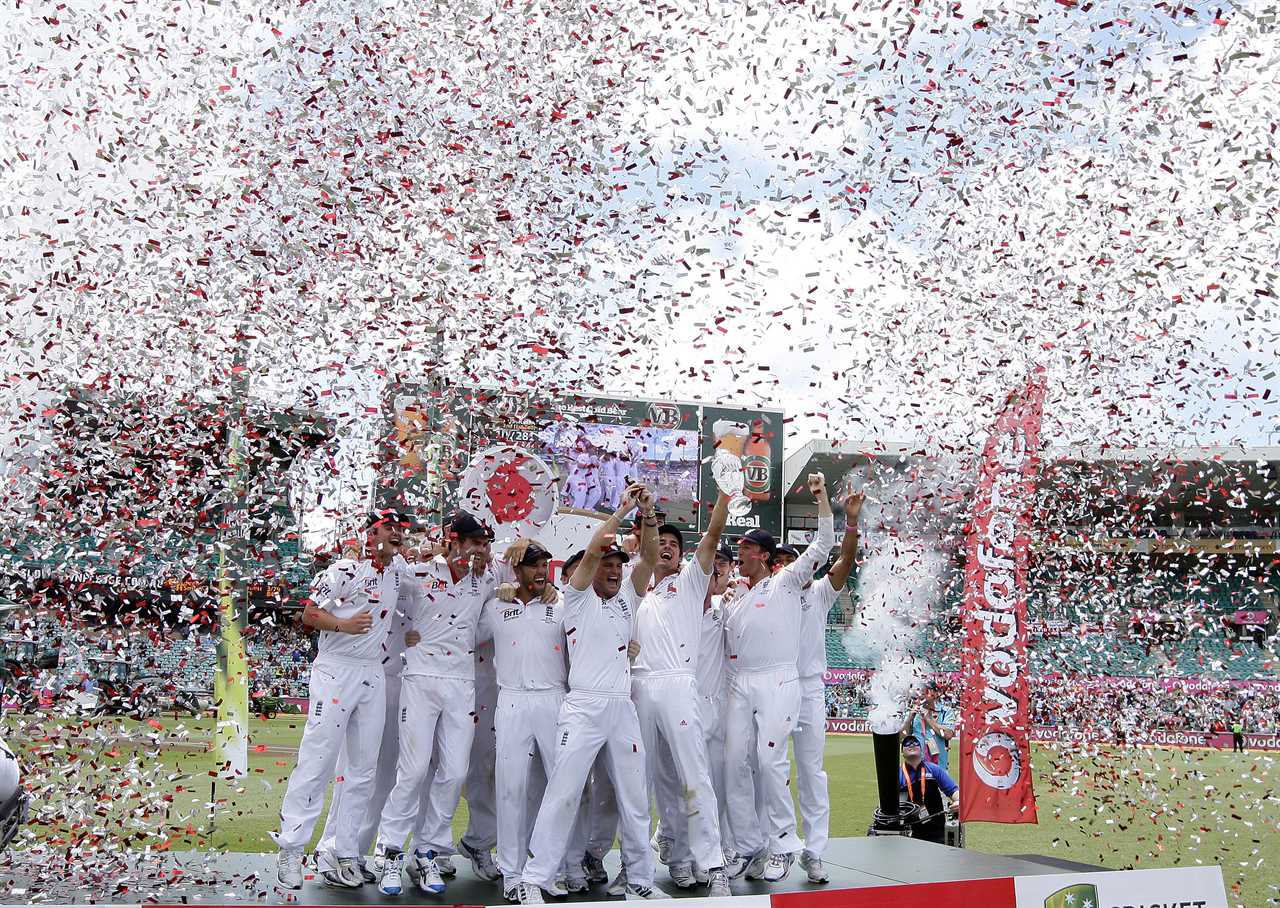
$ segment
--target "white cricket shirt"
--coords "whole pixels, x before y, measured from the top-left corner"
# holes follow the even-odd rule
[[[752,588],[740,592],[727,604],[725,616],[727,664],[730,672],[762,671],[789,668],[795,672],[799,660],[800,648],[803,585],[810,581],[817,566],[825,560],[834,544],[833,517],[820,518],[818,536],[793,563],[760,581]]]
[[[826,641],[825,637],[827,617],[840,592],[833,587],[828,575],[814,582],[810,588],[804,591],[801,625],[800,653],[798,663],[798,673],[801,678],[810,678],[823,675],[827,669]]]
[[[702,613],[699,651],[696,675],[698,693],[704,697],[718,700],[724,695],[726,678],[725,669],[725,639],[721,596],[713,596],[711,605]]]
[[[703,606],[712,575],[704,573],[696,557],[678,571],[654,586],[639,603],[635,639],[640,643],[640,652],[632,668],[635,678],[642,678],[651,674],[696,673]]]
[[[494,577],[489,571],[479,576],[469,571],[455,585],[447,562],[443,556],[438,556],[431,561],[410,566],[416,601],[413,626],[421,636],[420,642],[406,650],[404,675],[422,675],[474,681],[476,629],[483,604],[494,591]]]
[[[536,598],[525,605],[517,599],[509,604],[491,596],[485,603],[480,620],[479,637],[480,641],[491,641],[498,686],[504,690],[540,691],[565,689],[568,673],[567,646],[562,619],[564,607],[561,597],[548,604]]]
[[[630,697],[631,683],[627,648],[634,635],[639,599],[630,578],[625,578],[617,595],[605,601],[590,588],[580,592],[570,585],[564,590],[562,618],[569,652],[569,669],[568,678],[570,690],[612,696]]]
[[[393,563],[379,573],[370,560],[339,559],[319,575],[312,583],[310,598],[317,607],[340,619],[348,619],[366,610],[371,613],[372,625],[367,633],[358,635],[324,630],[319,632],[317,660],[364,663],[376,666],[392,659],[388,649],[389,629],[397,625],[403,576]]]

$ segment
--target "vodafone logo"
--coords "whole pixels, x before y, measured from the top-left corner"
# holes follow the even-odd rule
[[[993,731],[985,733],[975,744],[972,757],[972,764],[975,772],[985,784],[998,790],[1009,790],[1017,784],[1022,774],[1021,760],[1016,740],[1004,732]]]

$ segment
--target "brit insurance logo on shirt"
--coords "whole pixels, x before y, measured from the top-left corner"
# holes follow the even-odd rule
[[[1058,874],[1015,878],[1016,908],[1228,908],[1219,867],[1185,867],[1149,870],[1078,874]]]

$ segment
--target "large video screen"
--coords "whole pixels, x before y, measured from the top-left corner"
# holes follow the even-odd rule
[[[598,396],[524,397],[503,392],[469,389],[452,394],[444,408],[432,408],[425,388],[402,386],[393,391],[395,426],[389,437],[397,449],[389,459],[397,464],[399,475],[385,501],[421,512],[430,500],[440,500],[446,511],[457,505],[457,484],[475,455],[511,446],[539,459],[552,474],[557,507],[561,512],[612,513],[629,481],[641,481],[654,490],[667,521],[690,530],[700,529],[716,492],[702,463],[714,449],[706,408],[698,404]],[[781,520],[781,458],[781,438],[763,445],[765,464],[752,472],[760,482],[751,496],[756,506],[741,528],[760,526],[779,532]],[[715,416],[729,415],[749,425],[781,426],[781,413],[714,408]]]

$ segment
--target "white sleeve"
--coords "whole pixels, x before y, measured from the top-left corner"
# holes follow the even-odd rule
[[[496,610],[502,603],[494,596],[489,596],[483,604],[477,626],[477,644],[493,640],[496,623]]]
[[[347,559],[343,559],[334,563],[314,580],[311,587],[310,598],[316,607],[329,612],[333,612],[349,594],[350,580],[354,573],[355,563]]]
[[[579,590],[568,584],[561,595],[564,603],[563,618],[563,623],[567,633],[571,629],[576,628],[591,598],[595,595],[593,589]]]
[[[811,608],[816,608],[821,611],[824,624],[826,614],[834,604],[840,593],[831,583],[829,574],[813,584],[807,592],[803,601],[803,608],[806,612]]]
[[[687,598],[689,608],[696,606],[697,613],[701,614],[703,604],[710,586],[711,573],[704,573],[696,555],[681,569],[680,584],[682,592]]]
[[[835,543],[833,516],[819,518],[819,529],[817,538],[809,545],[796,561],[782,570],[782,581],[798,589],[811,581],[818,566],[826,561]]]

